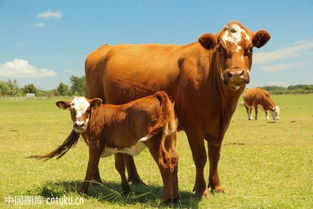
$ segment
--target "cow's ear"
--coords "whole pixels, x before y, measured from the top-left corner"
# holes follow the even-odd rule
[[[57,103],[56,101],[56,106],[60,108],[61,109],[68,109],[70,106],[70,101],[58,101]]]
[[[261,30],[254,34],[254,35],[252,39],[253,46],[254,46],[258,48],[259,48],[263,46],[269,41],[271,37],[269,33],[268,32],[264,30]]]
[[[208,33],[204,34],[202,34],[199,38],[198,40],[201,45],[205,48],[209,50],[210,49],[214,48],[216,46],[217,42],[217,40],[216,35]]]
[[[102,104],[102,99],[98,98],[95,98],[91,100],[90,103],[90,107],[92,108],[96,108]]]

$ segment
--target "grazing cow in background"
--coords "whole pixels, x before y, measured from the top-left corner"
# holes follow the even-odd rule
[[[208,187],[217,192],[223,192],[218,173],[218,165],[222,141],[236,107],[239,98],[247,83],[249,83],[253,49],[255,47],[259,48],[265,45],[270,38],[270,34],[266,30],[261,30],[255,33],[249,30],[238,22],[234,21],[228,24],[219,32],[215,34],[207,33],[200,36],[197,42],[184,45],[138,44],[130,45],[123,44],[117,45],[104,45],[88,55],[85,65],[85,69],[87,89],[87,98],[101,97],[105,103],[120,104],[151,94],[159,90],[164,90],[175,103],[175,109],[179,123],[179,129],[186,131],[196,169],[196,175],[194,187],[195,194],[199,196],[205,196],[208,192],[204,177],[204,168],[207,161],[207,154],[205,149],[204,138],[207,142],[208,148],[208,158],[210,163],[209,182]],[[128,169],[129,176],[137,174],[133,163],[132,170]]]
[[[251,112],[253,107],[255,110],[255,120],[257,120],[258,108],[258,106],[262,107],[265,113],[267,121],[268,120],[270,119],[267,113],[269,111],[271,115],[273,120],[278,120],[279,118],[280,110],[279,106],[276,106],[271,97],[268,91],[265,90],[260,88],[252,88],[250,89],[246,89],[243,96],[245,106],[248,116],[248,120],[252,120],[252,116]]]
[[[48,159],[56,156],[61,157],[76,143],[78,139],[77,134],[81,134],[89,147],[89,161],[85,180],[80,189],[81,192],[87,192],[89,187],[90,182],[95,176],[100,157],[106,157],[113,154],[120,153],[128,154],[133,156],[138,154],[147,146],[151,154],[158,165],[162,177],[164,189],[163,202],[167,202],[175,200],[179,198],[177,172],[178,156],[176,152],[176,135],[177,123],[173,106],[167,94],[161,90],[153,95],[141,98],[131,102],[121,105],[116,105],[102,104],[102,100],[98,98],[90,100],[83,97],[77,97],[72,101],[59,101],[55,104],[62,109],[70,109],[73,125],[73,129],[76,134],[72,132],[70,136],[63,144],[54,151],[46,155],[31,157],[41,159],[45,158]],[[125,166],[123,162],[116,161],[115,165],[121,177],[123,190],[127,192],[130,190],[128,182],[125,175]]]

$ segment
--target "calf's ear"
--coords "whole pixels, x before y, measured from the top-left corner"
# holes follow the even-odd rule
[[[102,99],[98,98],[95,98],[91,100],[90,103],[90,107],[95,108],[101,105],[102,103]]]
[[[215,35],[214,34],[206,33],[207,34],[202,34],[199,38],[198,40],[201,45],[205,48],[209,50],[210,49],[214,48],[215,47],[217,43],[217,39]]]
[[[61,109],[68,109],[70,106],[70,101],[58,101],[57,103],[56,101],[56,106],[60,108]]]
[[[254,34],[254,35],[252,39],[252,43],[255,47],[259,48],[263,46],[269,41],[271,37],[269,33],[268,32],[264,30],[261,30]]]

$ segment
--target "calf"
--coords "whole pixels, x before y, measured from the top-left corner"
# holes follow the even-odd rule
[[[258,88],[252,88],[246,90],[243,96],[245,106],[248,116],[248,120],[252,120],[252,115],[251,113],[253,106],[255,110],[255,120],[257,120],[258,108],[258,106],[261,106],[265,112],[266,118],[268,121],[269,119],[269,115],[268,117],[267,111],[269,111],[271,115],[273,120],[278,120],[279,118],[280,109],[279,106],[275,106],[275,105],[268,91]]]
[[[167,94],[162,90],[150,96],[144,97],[122,105],[118,105],[102,104],[102,100],[98,98],[90,100],[83,97],[77,97],[71,101],[59,101],[55,104],[62,109],[70,109],[73,126],[72,132],[62,145],[52,152],[46,155],[40,156],[32,156],[40,159],[44,158],[48,159],[57,156],[58,158],[64,155],[77,141],[81,134],[89,147],[89,160],[85,179],[80,189],[81,192],[87,192],[92,179],[97,179],[98,165],[100,157],[106,157],[114,154],[125,153],[133,156],[138,154],[147,146],[151,154],[158,165],[162,177],[164,189],[163,198],[163,202],[168,202],[179,198],[177,173],[178,157],[176,150],[176,138],[177,122],[172,104]],[[116,157],[115,166],[121,177],[123,191],[130,191],[128,182],[125,175],[125,167],[123,158]]]

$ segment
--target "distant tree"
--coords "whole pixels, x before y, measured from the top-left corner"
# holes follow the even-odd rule
[[[32,84],[29,84],[25,85],[23,89],[23,93],[26,93],[24,94],[28,93],[32,93],[37,94],[37,89],[34,84],[30,83]]]
[[[57,91],[59,95],[63,96],[70,95],[70,91],[68,85],[67,85],[62,82],[61,82],[57,88]]]
[[[72,75],[73,76],[70,76],[71,89],[72,93],[72,94],[77,95],[83,96],[85,95],[86,87],[85,76],[80,77]]]
[[[268,91],[275,91],[282,90],[286,90],[286,88],[282,86],[262,86],[264,87],[260,87]]]
[[[16,80],[13,81],[9,80],[8,82],[4,81],[0,81],[0,96],[20,96],[21,94],[21,92],[19,88]]]

